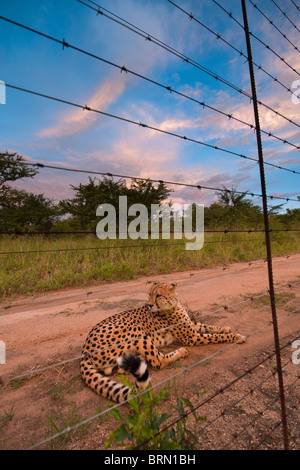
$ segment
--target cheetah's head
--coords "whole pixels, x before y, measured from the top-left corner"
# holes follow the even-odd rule
[[[175,290],[176,284],[174,283],[171,284],[155,282],[152,286],[149,291],[149,300],[148,305],[152,312],[161,312],[169,310],[175,308],[178,302],[178,299]]]

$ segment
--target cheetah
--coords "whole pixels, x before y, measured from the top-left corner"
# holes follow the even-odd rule
[[[127,386],[119,383],[108,377],[118,368],[129,372],[134,376],[136,388],[145,389],[150,379],[148,365],[155,370],[161,369],[183,357],[187,356],[188,352],[183,346],[165,355],[157,348],[178,342],[185,346],[195,346],[215,343],[234,342],[245,342],[246,338],[241,335],[232,333],[229,327],[215,327],[192,321],[183,305],[179,302],[176,292],[176,284],[171,284],[155,282],[149,290],[149,301],[145,305],[115,314],[95,325],[88,335],[82,351],[80,366],[81,376],[86,385],[98,394],[110,400],[118,403],[126,401],[132,390]]]

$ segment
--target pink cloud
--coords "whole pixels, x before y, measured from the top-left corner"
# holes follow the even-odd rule
[[[38,136],[42,138],[50,138],[55,137],[57,138],[69,136],[79,133],[88,129],[98,120],[101,115],[90,111],[79,108],[74,109],[63,113],[58,119],[56,124],[38,132]],[[125,89],[124,79],[121,73],[112,77],[110,77],[102,84],[88,101],[87,103],[80,103],[94,109],[105,111],[109,105],[116,101]]]

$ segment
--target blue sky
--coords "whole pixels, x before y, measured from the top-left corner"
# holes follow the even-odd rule
[[[258,165],[248,160],[91,112],[15,90],[6,87],[6,104],[0,104],[0,151],[15,151],[31,161],[84,169],[163,179],[216,187],[236,187],[239,191],[261,192]],[[97,109],[255,158],[257,154],[255,134],[249,127],[206,108],[100,61],[41,37],[0,19],[0,81]],[[0,15],[62,40],[172,88],[254,125],[253,109],[249,99],[195,67],[74,0],[14,0],[0,4]],[[248,66],[244,58],[166,0],[102,0],[99,4],[189,57],[251,94]],[[244,31],[211,0],[178,0],[176,3],[246,54]],[[71,186],[86,182],[89,175],[42,169],[34,179],[15,183],[16,187],[39,193],[56,200],[72,196]],[[247,1],[250,30],[278,53],[291,66],[300,71],[300,53]],[[300,105],[292,103],[292,94],[255,67],[258,98],[298,124]],[[253,60],[289,88],[300,76],[252,37]],[[299,150],[263,134],[264,160],[300,171]],[[295,198],[299,193],[299,176],[282,170],[265,167],[269,194]],[[300,146],[300,128],[260,106],[261,128]],[[299,45],[299,32],[283,15],[271,0],[257,0],[257,5],[295,45]],[[171,200],[181,203],[197,202],[209,205],[216,199],[215,192],[176,186]],[[300,29],[300,13],[290,0],[276,0],[277,4]],[[223,7],[242,23],[241,3],[235,0],[219,0]],[[299,207],[298,203],[290,202],[283,207]]]

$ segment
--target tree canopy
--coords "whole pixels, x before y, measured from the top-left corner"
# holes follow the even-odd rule
[[[257,227],[263,223],[263,215],[261,207],[253,204],[252,200],[248,199],[247,196],[248,192],[238,192],[236,188],[232,187],[231,189],[224,187],[224,191],[216,191],[217,198],[217,202],[212,204],[208,207],[205,208],[205,226],[210,228],[223,227],[227,229],[235,227],[248,226],[253,228]]]
[[[30,177],[31,178],[35,176],[38,172],[37,169],[27,165],[24,157],[16,153],[10,153],[6,152],[4,153],[0,153],[0,186],[9,181],[15,181],[18,179]]]
[[[53,227],[60,214],[57,206],[50,200],[46,198],[41,194],[36,195],[22,190],[14,189],[3,184],[0,188],[0,230],[5,232],[9,231],[18,232],[27,232],[34,231],[49,232]]]
[[[135,203],[139,203],[146,206],[150,215],[151,204],[160,204],[168,197],[171,191],[166,187],[164,183],[159,183],[156,188],[150,180],[133,180],[129,188],[124,179],[115,180],[111,177],[105,177],[101,180],[95,178],[93,179],[89,177],[89,183],[76,186],[70,185],[75,193],[75,197],[61,201],[60,206],[63,213],[71,217],[70,222],[74,228],[89,229],[95,228],[97,221],[96,210],[99,205],[104,204],[111,204],[115,207],[118,218],[119,200],[119,196],[127,196],[129,206]]]
[[[60,214],[59,209],[51,200],[44,197],[43,194],[36,194],[22,190],[15,189],[4,183],[15,181],[26,178],[33,178],[38,172],[36,169],[28,165],[24,157],[16,153],[0,153],[0,230],[4,232],[23,232],[36,231],[49,232],[54,225]]]

